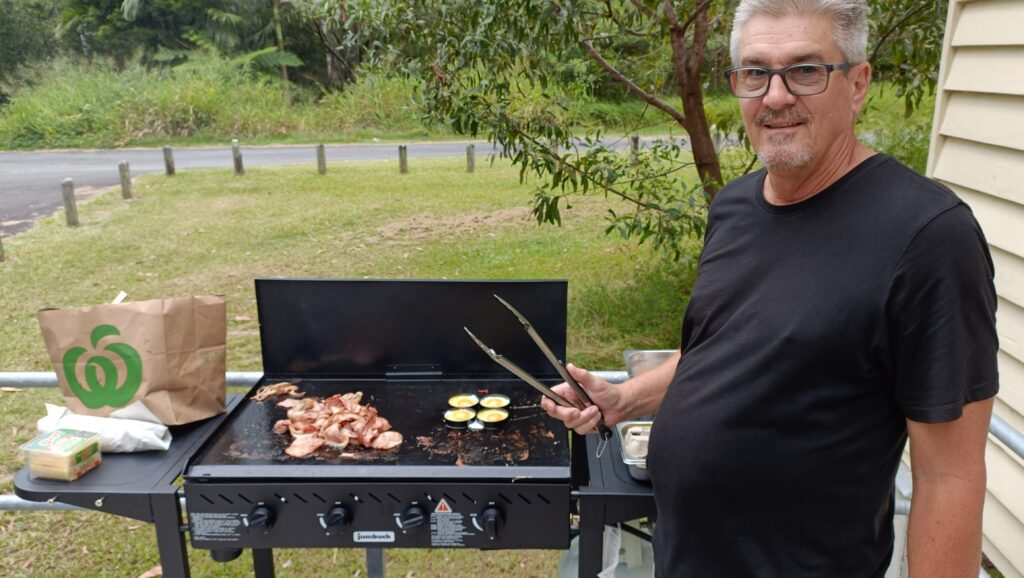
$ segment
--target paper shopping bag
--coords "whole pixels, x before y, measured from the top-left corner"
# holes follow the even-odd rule
[[[164,425],[178,425],[210,417],[225,411],[226,305],[224,295],[205,295],[64,309],[42,309],[37,314],[45,343],[67,405],[75,413],[104,416],[140,400]]]

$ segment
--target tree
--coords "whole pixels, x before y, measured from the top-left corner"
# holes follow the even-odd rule
[[[293,8],[298,16],[298,20],[315,33],[325,54],[325,85],[329,88],[343,89],[346,84],[355,78],[356,70],[362,59],[364,48],[360,43],[368,40],[355,34],[354,22],[349,19],[348,0],[290,0]]]
[[[2,84],[10,80],[17,69],[22,66],[46,59],[54,53],[56,48],[53,39],[53,29],[56,19],[56,10],[52,3],[39,0],[0,0],[0,43],[0,104],[4,101]]]
[[[560,223],[562,206],[578,194],[602,193],[620,198],[630,210],[609,209],[609,229],[680,255],[685,238],[703,235],[706,202],[726,180],[753,167],[754,159],[747,146],[746,155],[723,155],[715,143],[739,136],[744,143],[742,125],[734,118],[708,118],[703,103],[705,86],[723,70],[705,65],[710,40],[722,52],[736,0],[391,0],[386,2],[366,0],[348,3],[362,34],[376,34],[390,59],[403,63],[404,70],[422,80],[422,100],[429,119],[447,124],[460,134],[487,136],[519,168],[522,179],[529,174],[540,180],[532,206],[538,222]],[[623,87],[628,93],[685,130],[692,158],[677,141],[658,142],[638,155],[624,156],[603,140],[599,130],[574,135],[568,111],[575,96],[557,82],[560,65],[579,56],[587,59],[599,74]],[[932,11],[920,9],[920,0],[872,0],[872,9],[884,26],[878,36],[883,46],[901,43],[902,48],[874,47],[875,56],[906,56],[896,67],[895,79],[907,90],[910,105],[934,79],[935,47],[941,45],[941,23],[936,28]],[[661,83],[629,73],[637,51],[624,50],[624,39],[632,40],[647,52],[671,61],[669,82]],[[695,168],[696,178],[684,176],[687,167]],[[929,5],[939,12],[945,0]]]

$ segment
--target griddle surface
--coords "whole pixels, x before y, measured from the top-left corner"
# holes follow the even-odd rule
[[[283,397],[257,402],[249,399],[260,385],[276,382],[268,377],[251,391],[193,461],[185,475],[191,478],[285,478],[302,477],[325,478],[365,478],[402,476],[408,478],[563,478],[569,476],[569,456],[566,431],[562,424],[547,416],[539,406],[539,394],[521,382],[483,381],[292,380],[307,396],[323,398],[339,393],[363,391],[362,404],[370,403],[403,437],[402,446],[392,450],[373,450],[350,444],[344,452],[324,446],[306,458],[292,458],[284,452],[293,439],[290,435],[273,433],[274,422],[286,418],[286,410],[276,405]],[[506,394],[512,399],[510,423],[503,429],[479,431],[453,430],[445,426],[442,418],[449,397],[462,392]]]

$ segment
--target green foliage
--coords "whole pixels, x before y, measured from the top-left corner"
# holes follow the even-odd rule
[[[860,136],[869,146],[878,151],[889,154],[922,174],[926,171],[930,143],[934,104],[934,94],[924,93],[910,116],[906,116],[906,94],[895,83],[877,82],[872,84],[872,89],[858,122],[857,130]]]
[[[869,60],[875,69],[875,77],[892,83],[897,87],[897,94],[904,99],[905,116],[909,117],[913,110],[921,106],[926,96],[933,95],[936,85],[949,0],[872,0],[868,2],[871,10],[872,33]]]
[[[0,103],[4,102],[4,82],[11,80],[16,69],[27,64],[43,61],[52,56],[57,47],[53,40],[52,27],[56,21],[56,10],[52,3],[41,0],[0,0],[0,67]]]
[[[615,16],[603,16],[614,8],[603,2],[560,3],[543,0],[514,0],[498,3],[483,3],[470,0],[436,0],[383,3],[368,2],[353,4],[353,17],[377,27],[363,26],[364,33],[383,37],[384,56],[422,83],[420,101],[430,120],[450,126],[457,134],[487,137],[520,171],[521,179],[536,179],[533,213],[538,222],[561,223],[562,210],[573,196],[597,193],[625,201],[630,208],[608,210],[608,230],[679,256],[687,238],[702,236],[706,203],[701,182],[685,169],[693,164],[678,142],[664,141],[632,157],[603,138],[600,127],[580,132],[575,124],[591,100],[590,87],[578,80],[587,79],[596,59],[580,65],[585,40],[612,54],[609,58],[629,71],[644,67],[635,57],[649,57],[649,42],[620,40],[618,32],[636,31],[644,37],[661,36],[663,58],[667,23],[660,17],[660,2],[615,5]],[[663,124],[668,117],[661,111],[651,113],[652,124]],[[652,77],[649,83],[661,88],[663,82]]]
[[[332,92],[324,95],[316,112],[319,126],[345,132],[367,129],[407,131],[423,131],[424,127],[421,121],[421,113],[413,98],[416,85],[410,79],[390,75],[384,71],[364,73],[355,83],[350,84],[344,92]]]
[[[16,93],[11,103],[0,112],[0,148],[15,148],[66,146],[122,146],[129,142],[160,137],[191,136],[209,132],[240,136],[277,133],[294,129],[279,91],[270,88],[271,80],[254,74],[247,65],[227,61],[210,53],[194,56],[188,63],[172,70],[151,70],[135,63],[119,71],[110,63],[97,62],[89,67],[81,67],[68,60],[60,60],[46,66],[28,69],[23,74],[34,78],[34,84]]]

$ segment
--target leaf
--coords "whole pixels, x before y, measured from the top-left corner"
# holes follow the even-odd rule
[[[273,67],[285,66],[288,67],[301,67],[304,63],[298,56],[293,53],[286,51],[279,51],[276,48],[272,51],[262,53],[252,59],[252,61],[262,66]]]
[[[140,574],[138,578],[153,578],[163,576],[162,566],[158,565],[153,567],[141,574]]]

